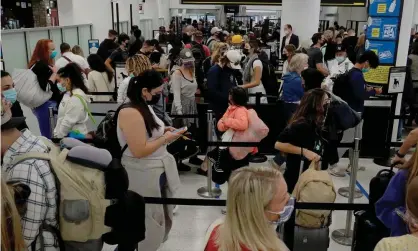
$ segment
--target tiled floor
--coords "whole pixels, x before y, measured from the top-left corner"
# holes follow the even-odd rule
[[[204,249],[204,239],[206,230],[211,223],[222,216],[220,207],[181,206],[177,212],[174,219],[174,225],[168,240],[162,245],[159,251],[200,251]],[[177,195],[180,198],[200,198],[197,194],[196,190],[201,187],[206,185],[206,178],[190,172],[181,174],[182,187]],[[358,172],[358,181],[368,193],[368,185],[370,180],[381,168],[368,159],[360,159],[360,165],[366,167],[366,170]],[[335,211],[333,214],[333,222],[330,228],[331,232],[336,229],[341,229],[345,227],[347,211]],[[349,176],[342,178],[333,177],[334,184],[336,189],[343,187],[348,186],[349,182]],[[331,240],[329,251],[351,251],[350,247],[340,245]],[[221,186],[223,193],[220,199],[226,199],[227,185]],[[348,199],[338,195],[336,202],[341,203],[346,203]],[[366,203],[369,201],[364,197],[355,200],[355,203]],[[348,159],[342,159],[340,164],[346,166],[348,163]],[[113,251],[113,247],[107,246],[102,250],[107,251]]]
[[[220,207],[207,207],[181,206],[177,212],[174,219],[174,224],[168,240],[160,247],[159,251],[202,251],[204,248],[203,244],[206,230],[211,223],[222,216]],[[182,186],[176,197],[183,198],[200,198],[197,194],[197,189],[206,185],[206,178],[190,172],[181,174]],[[369,159],[360,159],[359,165],[366,167],[366,170],[358,172],[358,177],[357,179],[368,193],[370,179],[375,176],[378,171],[382,168],[376,165]],[[347,212],[343,211],[335,211],[333,214],[333,222],[330,228],[331,232],[336,229],[341,229],[345,227],[346,223],[346,216]],[[23,106],[24,113],[27,118],[27,122],[32,131],[39,136],[39,130],[37,122],[31,111]],[[333,177],[334,185],[337,190],[341,187],[346,187],[349,183],[349,176],[342,178]],[[330,246],[328,251],[351,251],[350,247],[340,245],[331,240]],[[223,193],[220,199],[226,199],[227,185],[222,186]],[[336,202],[345,203],[348,199],[338,195]],[[369,201],[364,197],[355,200],[355,203],[366,203]],[[115,247],[106,245],[102,251],[113,251]],[[343,158],[339,164],[346,167],[349,161]]]

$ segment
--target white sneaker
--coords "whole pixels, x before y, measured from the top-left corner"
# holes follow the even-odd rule
[[[175,205],[173,209],[173,214],[176,214],[179,209],[179,206],[177,205]]]
[[[227,211],[226,207],[221,209],[221,213],[224,215],[226,215]]]
[[[336,177],[345,177],[346,173],[346,169],[343,168],[339,168],[337,164],[334,164],[333,166],[332,164],[328,170],[329,174],[330,174]]]

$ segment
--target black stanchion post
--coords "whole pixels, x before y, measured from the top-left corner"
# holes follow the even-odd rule
[[[117,31],[119,35],[120,33],[120,29],[119,14],[119,5],[120,4],[116,3],[116,19]]]
[[[256,105],[257,107],[260,106],[261,102],[262,93],[261,92],[257,92],[256,95]]]
[[[134,5],[130,4],[130,20],[131,28],[134,24],[133,23],[133,6]]]
[[[111,4],[111,10],[112,24],[112,29],[114,30],[115,29],[114,24],[114,5],[112,1]]]

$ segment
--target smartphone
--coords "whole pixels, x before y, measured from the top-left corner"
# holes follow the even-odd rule
[[[173,133],[178,133],[183,131],[187,131],[188,130],[187,125],[186,127],[180,128],[173,131]]]

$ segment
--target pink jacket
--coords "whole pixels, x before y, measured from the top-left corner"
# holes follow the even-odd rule
[[[217,126],[219,131],[223,132],[229,130],[227,129],[232,129],[236,131],[243,131],[247,130],[249,125],[248,114],[248,110],[244,107],[240,107],[232,105],[230,105],[227,110],[223,116],[221,120],[219,120]]]

